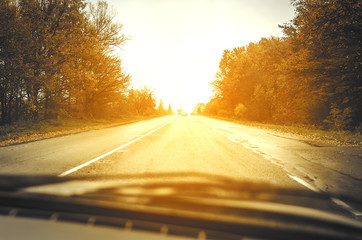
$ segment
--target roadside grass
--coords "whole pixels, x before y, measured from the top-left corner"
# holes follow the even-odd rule
[[[292,126],[284,125],[280,125],[264,123],[246,121],[227,118],[222,118],[216,117],[219,119],[230,121],[244,125],[249,126],[256,127],[269,130],[272,130],[278,133],[286,135],[292,135],[302,137],[305,141],[314,142],[322,142],[332,144],[343,145],[358,146],[362,146],[362,135],[360,131],[350,132],[352,131],[338,130],[326,130],[320,129],[315,126],[309,125],[290,125]]]
[[[12,145],[13,144],[28,142],[49,138],[88,131],[116,126],[133,122],[149,119],[155,117],[128,116],[121,119],[102,120],[88,119],[83,120],[79,119],[51,120],[39,121],[30,121],[18,122],[8,125],[0,126],[0,146]]]

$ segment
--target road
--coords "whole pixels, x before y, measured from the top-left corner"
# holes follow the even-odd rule
[[[197,172],[222,175],[242,180],[260,181],[290,188],[308,188],[312,191],[322,191],[338,194],[352,195],[362,200],[362,152],[360,147],[340,147],[317,143],[308,142],[303,139],[279,134],[271,131],[245,126],[234,123],[198,116],[183,117],[179,116],[168,116],[140,122],[104,129],[43,140],[29,143],[10,146],[0,148],[0,174],[47,174],[61,176],[80,176],[110,174],[134,174],[176,172]],[[343,202],[336,202],[358,217],[362,216],[360,210],[350,206],[344,206]]]

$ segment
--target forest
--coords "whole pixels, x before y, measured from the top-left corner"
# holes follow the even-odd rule
[[[87,3],[83,0],[0,0],[0,125],[8,124],[20,121],[37,121],[46,119],[85,118],[116,118],[122,115],[129,114],[141,115],[166,114],[173,110],[164,108],[162,101],[156,107],[156,99],[151,89],[146,87],[139,89],[130,88],[131,75],[127,74],[122,66],[122,60],[115,52],[129,39],[122,31],[122,25],[114,21],[115,14],[105,1],[100,1],[96,4]]]
[[[0,90],[0,125],[9,124],[20,121],[35,121],[47,119],[86,118],[115,118],[125,115],[136,115],[147,116],[173,113],[170,105],[166,110],[161,100],[158,105],[152,89],[145,87],[138,89],[131,88],[131,78],[122,65],[122,59],[115,53],[129,40],[122,30],[122,25],[114,21],[114,14],[105,1],[100,1],[94,5],[81,0],[0,0]],[[361,80],[361,28],[362,3],[358,0],[291,0],[291,4],[295,7],[295,17],[290,22],[279,25],[285,36],[265,38],[247,45],[224,50],[219,65],[219,69],[212,84],[213,96],[208,104],[197,104],[194,112],[199,114],[286,125],[300,124],[317,126],[326,129],[361,130],[362,111],[361,106],[362,87]]]
[[[264,38],[257,42],[229,50],[224,50],[215,79],[211,84],[213,88],[213,97],[206,105],[200,104],[196,106],[194,112],[200,114],[268,123],[287,125],[313,125],[324,129],[361,130],[362,109],[361,104],[362,91],[361,76],[361,46],[362,4],[361,0],[331,0],[327,1],[311,0],[292,0],[291,4],[295,7],[295,17],[289,22],[279,26],[285,35],[281,38],[275,37]]]

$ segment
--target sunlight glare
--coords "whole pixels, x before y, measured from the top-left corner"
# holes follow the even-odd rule
[[[251,42],[259,41],[262,37],[281,36],[281,31],[277,26],[293,18],[293,9],[288,0],[266,1],[261,0],[252,2],[244,0],[234,1],[220,1],[202,0],[198,1],[158,0],[153,1],[143,0],[136,1],[126,0],[122,1],[111,0],[107,1],[117,12],[116,20],[124,24],[124,32],[132,38],[126,44],[121,52],[126,71],[132,75],[133,84],[136,88],[146,85],[154,89],[158,99],[162,99],[166,107],[170,103],[174,109],[181,108],[190,113],[197,103],[208,102],[212,92],[209,83],[214,79],[223,50],[245,45]]]

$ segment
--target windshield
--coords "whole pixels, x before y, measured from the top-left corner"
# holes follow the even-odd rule
[[[118,187],[143,187],[132,193],[132,197],[144,194],[169,194],[176,196],[197,197],[198,205],[208,198],[216,201],[210,205],[220,207],[226,205],[236,207],[235,199],[242,198],[253,204],[262,201],[274,203],[279,195],[290,196],[279,203],[321,210],[358,221],[362,219],[362,203],[361,72],[361,3],[357,0],[316,1],[312,0],[248,1],[215,1],[141,0],[137,1],[31,0],[5,0],[0,3],[0,156],[0,189],[32,193],[66,197],[85,194],[87,198],[105,199],[95,193],[93,187],[101,188],[106,181],[106,200],[117,199],[126,205],[130,203]],[[90,183],[92,187],[72,185],[62,189],[63,179],[80,180]],[[185,211],[187,203],[168,204]],[[311,200],[323,196],[323,204]],[[154,206],[168,205],[164,200]],[[50,188],[36,188],[50,183]],[[269,194],[274,192],[263,199],[261,192]]]

